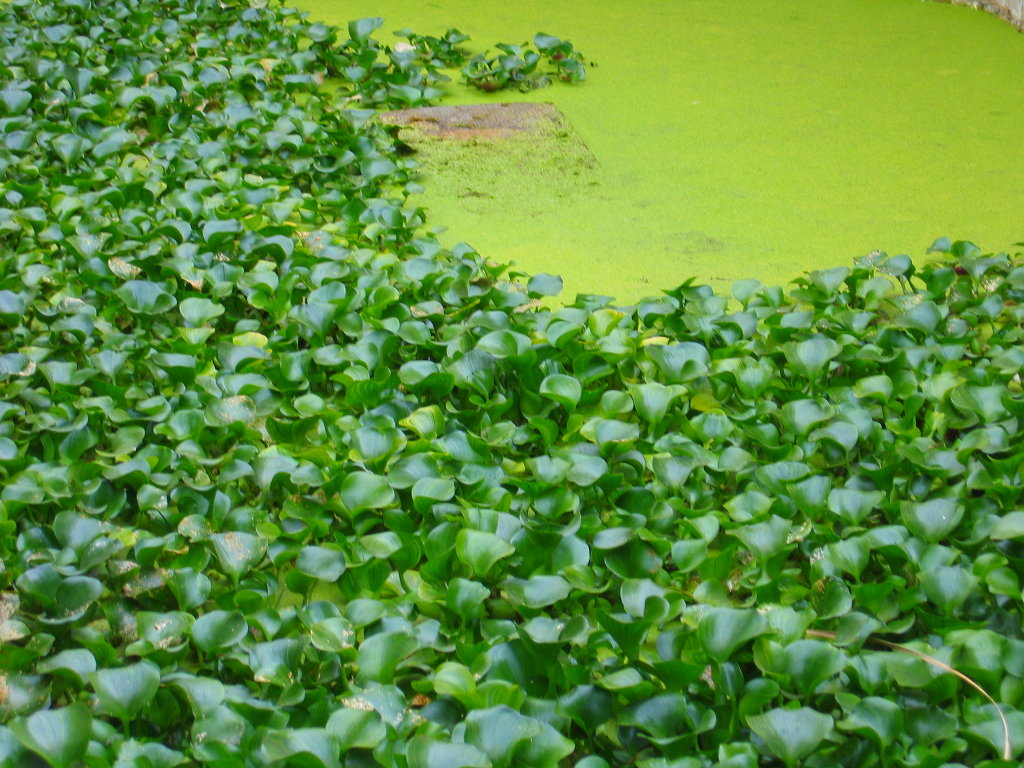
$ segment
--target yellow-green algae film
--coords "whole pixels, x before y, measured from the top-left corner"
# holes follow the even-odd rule
[[[449,164],[459,173],[425,173],[425,193],[418,199],[450,244],[465,239],[491,260],[514,263],[521,271],[561,273],[568,298],[578,292],[599,293],[630,301],[694,278],[721,290],[742,277],[780,284],[810,269],[844,265],[875,249],[919,257],[937,236],[972,240],[991,250],[1008,249],[1024,238],[1024,36],[996,18],[970,8],[914,0],[525,0],[302,0],[296,4],[314,18],[340,24],[363,16],[384,16],[383,39],[402,26],[435,36],[452,26],[470,35],[474,52],[501,42],[522,43],[540,31],[569,39],[596,64],[579,87],[559,84],[534,92],[485,94],[453,82],[446,104],[526,100],[555,102],[595,160],[582,174],[539,180],[529,147],[512,143],[492,153],[458,149]]]

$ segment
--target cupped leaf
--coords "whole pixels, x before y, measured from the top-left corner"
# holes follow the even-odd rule
[[[377,509],[389,506],[394,501],[395,495],[393,490],[385,477],[366,471],[351,472],[343,481],[339,490],[341,499],[349,511],[353,513],[370,509]]]
[[[455,550],[460,560],[469,565],[473,573],[478,576],[485,576],[497,562],[512,555],[516,551],[508,542],[494,534],[486,532],[467,529],[461,529],[456,537],[455,544]]]
[[[409,742],[407,749],[408,768],[492,768],[492,764],[485,753],[470,744],[439,741],[427,736],[415,736]]]
[[[808,707],[797,709],[773,709],[761,714],[748,717],[747,723],[751,730],[761,738],[771,753],[778,757],[788,766],[793,766],[800,760],[812,753],[825,738],[832,732],[834,724],[833,718]]]
[[[312,545],[301,548],[296,561],[296,569],[300,572],[315,579],[326,582],[336,582],[346,570],[346,559],[344,554],[341,550]]]
[[[150,281],[134,280],[129,280],[116,290],[115,294],[121,299],[128,310],[133,313],[147,315],[164,313],[174,308],[177,304],[177,300],[161,286]]]
[[[340,764],[340,746],[337,740],[328,730],[321,728],[294,728],[268,731],[264,736],[260,748],[260,758],[268,764],[300,764],[309,768],[338,768]]]
[[[124,722],[129,722],[143,711],[154,699],[160,684],[160,668],[151,661],[143,661],[135,664],[119,668],[100,669],[89,677],[98,698],[100,709]]]
[[[575,409],[581,398],[583,389],[579,380],[571,376],[563,374],[552,374],[545,377],[540,386],[540,394],[570,410]]]
[[[262,560],[268,549],[268,543],[266,539],[254,534],[237,531],[209,535],[209,539],[222,570],[236,582]]]
[[[756,610],[715,607],[707,610],[698,621],[697,636],[702,647],[716,661],[725,661],[740,647],[754,638],[768,631],[769,627],[767,620]]]
[[[191,629],[193,643],[200,649],[209,653],[228,648],[237,644],[245,637],[248,631],[248,625],[242,613],[235,611],[214,610],[197,618]]]
[[[27,717],[12,720],[9,726],[20,743],[28,750],[40,756],[55,768],[68,768],[80,760],[91,738],[92,716],[84,704],[76,702],[61,708],[41,710]]]

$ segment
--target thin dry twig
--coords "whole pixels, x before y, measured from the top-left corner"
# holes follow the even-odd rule
[[[1010,761],[1012,757],[1012,746],[1008,722],[999,705],[990,694],[975,681],[961,672],[938,659],[930,655],[903,645],[878,638],[869,637],[867,641],[895,650],[913,655],[925,662],[945,672],[952,674],[975,689],[993,705],[1000,719],[1003,730],[1003,760]],[[834,632],[810,629],[805,632],[809,636],[833,640],[837,637]]]

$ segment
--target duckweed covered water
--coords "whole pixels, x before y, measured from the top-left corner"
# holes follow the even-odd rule
[[[693,277],[721,289],[740,277],[780,283],[811,269],[844,264],[874,249],[920,255],[937,236],[970,239],[997,250],[1024,239],[1024,141],[1024,37],[996,18],[962,7],[910,0],[649,0],[641,4],[612,0],[474,2],[470,0],[301,0],[298,6],[333,24],[368,15],[385,16],[383,33],[406,26],[431,35],[453,26],[470,35],[474,51],[500,41],[521,42],[542,31],[568,38],[598,64],[583,85],[488,96],[453,83],[449,104],[501,100],[555,101],[596,158],[597,167],[581,175],[541,175],[520,148],[470,154],[449,163],[458,173],[429,173],[422,199],[434,225],[447,225],[449,241],[467,240],[492,260],[513,261],[521,270],[559,272],[566,280],[566,295],[593,291],[631,300]],[[477,168],[473,179],[463,175],[467,163]]]

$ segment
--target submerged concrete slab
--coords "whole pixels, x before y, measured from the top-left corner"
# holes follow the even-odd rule
[[[524,136],[532,134],[547,135],[559,130],[569,133],[571,129],[564,116],[553,103],[499,103],[450,106],[423,107],[383,112],[378,116],[382,123],[416,129],[422,135],[435,138],[463,140],[476,139],[500,139]]]
[[[458,224],[462,215],[519,221],[524,228],[530,228],[536,212],[563,205],[567,199],[594,194],[596,159],[557,107],[548,103],[502,103],[418,108],[380,113],[381,122],[399,127],[398,136],[410,149],[427,184],[421,203],[441,213],[440,220],[446,224]]]

